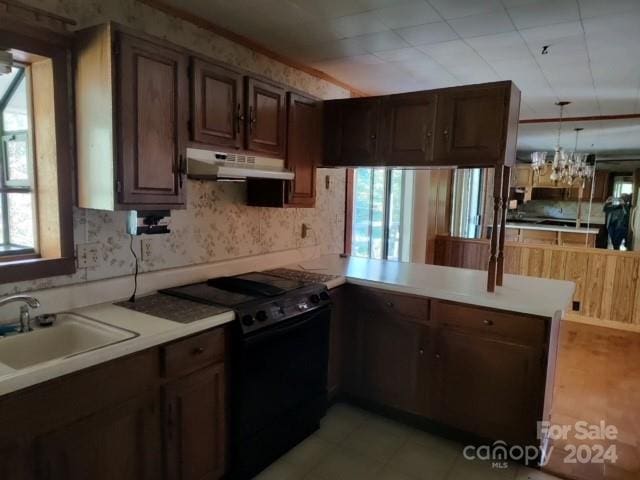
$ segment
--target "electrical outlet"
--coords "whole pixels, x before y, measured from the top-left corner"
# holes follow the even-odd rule
[[[78,268],[90,268],[98,266],[99,256],[99,243],[91,243],[89,244],[81,244],[77,245],[77,262]]]
[[[153,252],[153,248],[152,239],[148,238],[145,238],[141,239],[141,260],[143,261],[147,261],[152,258]]]

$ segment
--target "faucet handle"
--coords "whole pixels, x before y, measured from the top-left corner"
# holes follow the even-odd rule
[[[22,333],[24,333],[32,331],[30,313],[29,306],[25,305],[20,305],[20,329]]]

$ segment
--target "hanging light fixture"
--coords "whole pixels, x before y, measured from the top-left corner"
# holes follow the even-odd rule
[[[575,128],[575,143],[574,150],[569,157],[568,162],[568,167],[564,173],[563,179],[566,184],[574,185],[577,180],[581,187],[584,188],[586,183],[586,179],[592,177],[593,173],[593,167],[588,164],[589,153],[578,153],[578,137],[583,128]]]
[[[562,129],[562,125],[564,109],[565,106],[572,102],[567,101],[560,101],[555,104],[560,107],[560,112],[558,126],[558,132],[556,146],[553,160],[549,163],[547,160],[547,152],[533,152],[531,156],[532,160],[532,169],[539,175],[546,173],[548,168],[552,169],[550,176],[550,180],[557,182],[560,178],[560,172],[565,166],[567,157],[563,149],[560,144]]]

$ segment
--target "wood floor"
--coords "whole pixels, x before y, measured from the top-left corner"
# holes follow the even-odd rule
[[[576,441],[570,433],[568,442],[558,441],[554,443],[554,448],[547,471],[563,477],[582,480],[640,480],[640,333],[623,331],[571,322],[562,322],[560,348],[552,417],[552,424],[572,425],[581,420],[594,424],[603,421],[618,428],[617,440],[597,441]],[[618,458],[616,462],[573,464],[563,462],[567,452],[563,450],[567,444],[602,444],[606,448],[614,444]]]

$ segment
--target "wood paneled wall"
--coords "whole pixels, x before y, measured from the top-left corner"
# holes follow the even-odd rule
[[[596,319],[640,325],[640,257],[637,253],[578,247],[564,247],[549,245],[542,245],[507,243],[505,250],[505,273],[573,281],[577,284],[573,300],[579,303],[579,310],[574,313]],[[437,236],[436,241],[434,264],[440,265],[483,270],[487,269],[489,254],[489,241],[468,239],[445,236]]]

